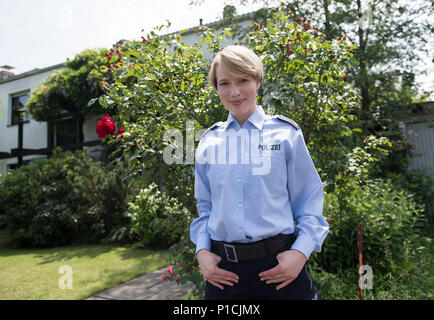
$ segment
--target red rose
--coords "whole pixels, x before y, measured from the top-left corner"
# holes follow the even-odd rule
[[[111,117],[109,115],[105,115],[99,120],[97,125],[96,130],[97,133],[99,138],[103,138],[108,135],[114,135],[115,128],[116,126],[116,122],[113,122]]]
[[[112,57],[111,56],[108,52],[105,56],[107,57],[108,61],[110,61]]]
[[[124,129],[122,126],[120,129],[119,127],[117,134],[116,132],[116,136],[122,135],[124,130]]]
[[[112,119],[110,115],[106,114],[106,115],[102,117],[100,121],[106,122],[104,121],[112,122]]]

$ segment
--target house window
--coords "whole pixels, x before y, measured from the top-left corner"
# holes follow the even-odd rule
[[[71,118],[67,119],[64,119],[57,122],[56,123],[54,131],[54,145],[57,146],[61,146],[65,145],[74,144],[76,143],[77,129],[76,122],[76,118]]]
[[[11,121],[11,125],[17,125],[19,122],[19,114],[18,110],[21,108],[25,107],[28,99],[29,99],[29,93],[25,93],[25,94],[16,95],[12,96],[12,104]],[[23,121],[28,121],[30,120],[30,116],[28,112],[26,112],[23,117]]]

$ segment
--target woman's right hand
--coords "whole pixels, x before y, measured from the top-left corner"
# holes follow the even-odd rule
[[[225,288],[221,285],[224,284],[230,286],[234,286],[234,283],[238,283],[239,277],[238,275],[232,272],[219,268],[218,265],[222,258],[206,249],[201,249],[197,254],[197,259],[203,275],[205,279],[213,285],[223,290]]]

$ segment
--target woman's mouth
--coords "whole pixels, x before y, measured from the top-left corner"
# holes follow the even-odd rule
[[[239,100],[229,101],[231,105],[232,104],[234,106],[239,106],[243,104],[246,100],[247,99],[241,99]]]

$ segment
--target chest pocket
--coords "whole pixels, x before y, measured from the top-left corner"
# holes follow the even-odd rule
[[[246,176],[246,193],[251,196],[270,197],[280,197],[287,194],[287,169],[284,154],[276,152],[264,152],[262,153],[256,152],[252,154],[251,162],[248,167],[249,171]]]

